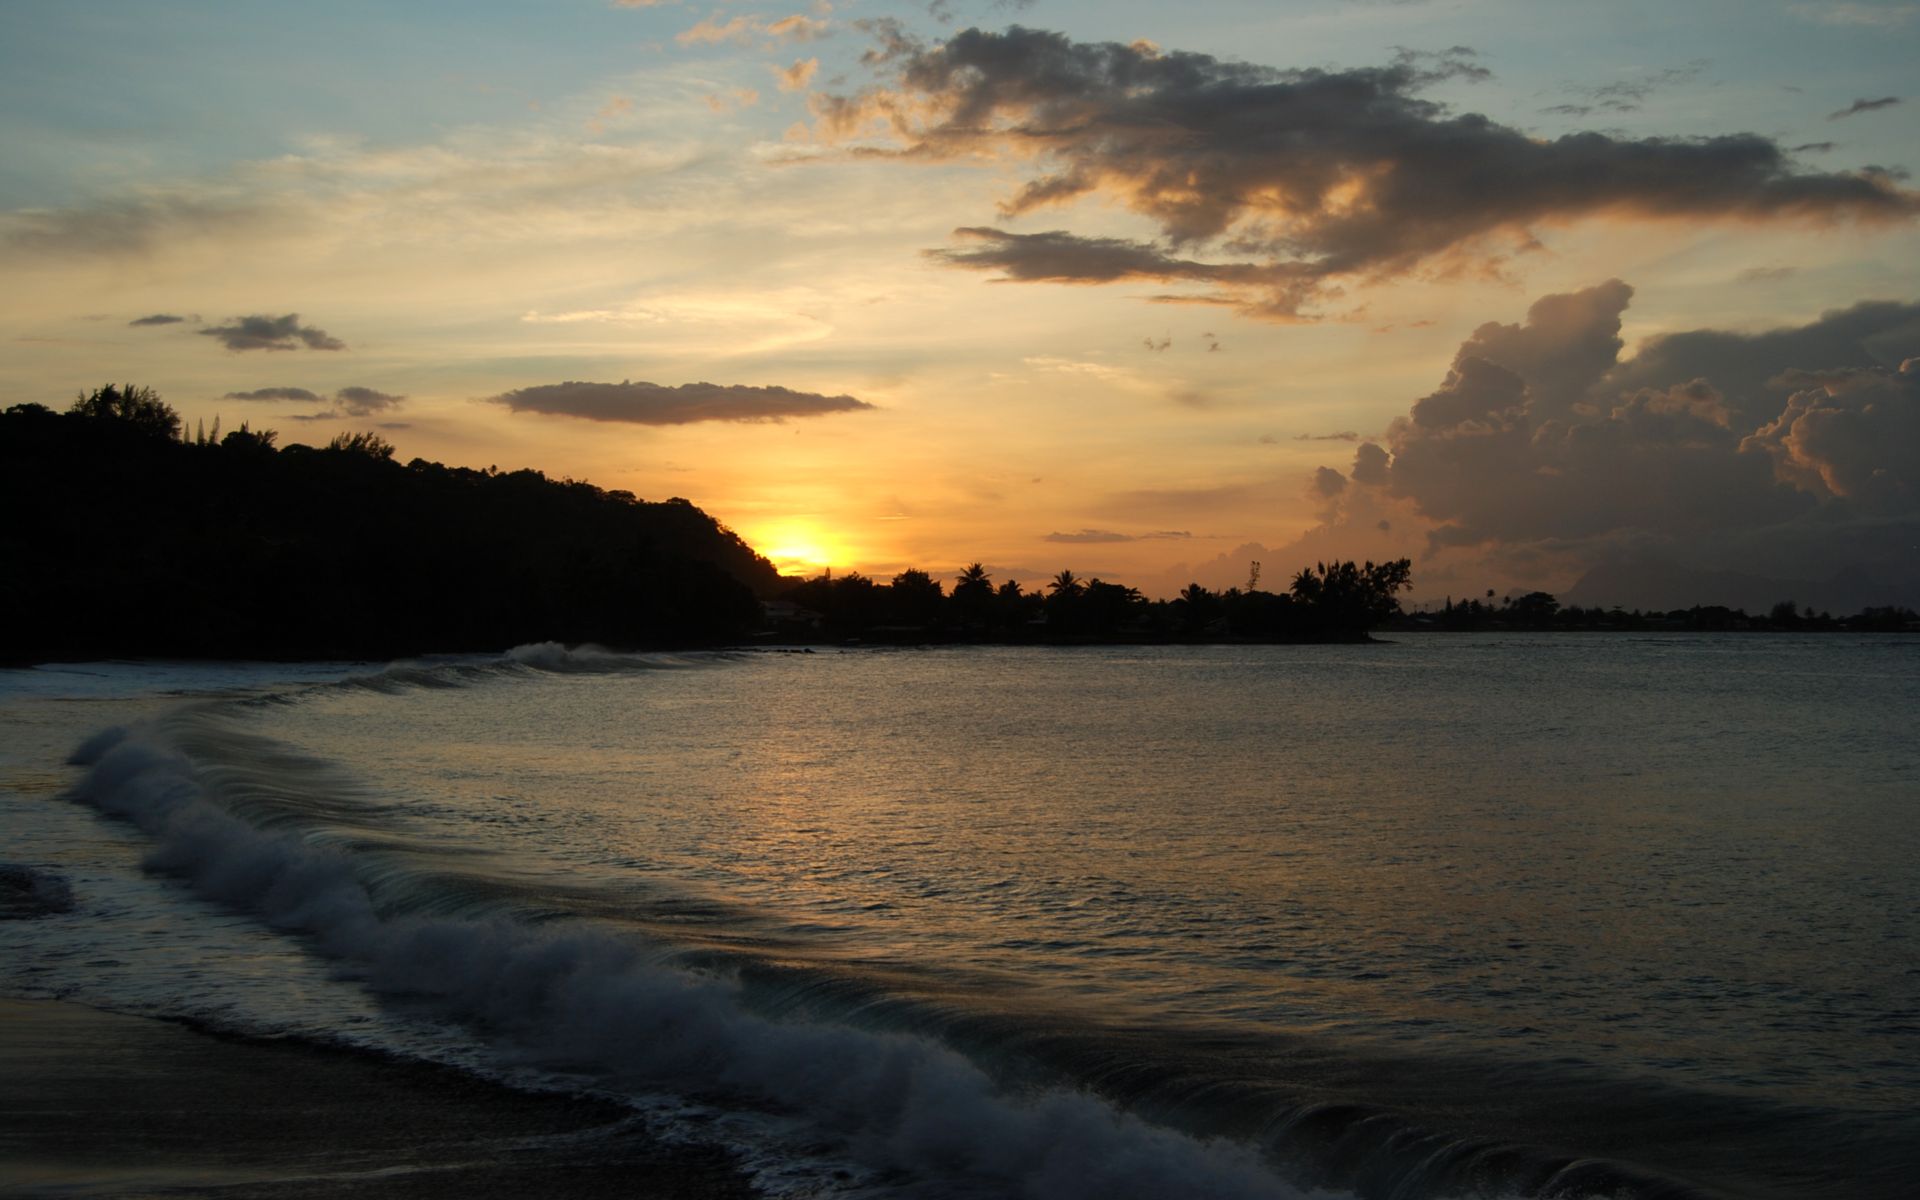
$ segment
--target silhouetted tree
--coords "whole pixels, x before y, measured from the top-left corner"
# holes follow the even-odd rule
[[[931,625],[937,620],[943,597],[941,585],[925,571],[910,568],[895,575],[890,584],[890,604],[895,620],[904,624],[922,626]]]
[[[163,401],[153,388],[129,384],[119,387],[109,384],[78,397],[69,411],[75,415],[99,421],[116,423],[125,428],[158,438],[172,439],[179,435],[180,421],[177,412]]]
[[[327,450],[355,454],[383,461],[391,461],[395,452],[394,446],[384,438],[370,431],[340,432],[328,443]],[[528,481],[546,482],[545,477],[536,472],[525,471],[512,473],[516,476],[530,477]]]
[[[1181,627],[1190,633],[1197,633],[1205,629],[1218,615],[1220,608],[1219,597],[1197,582],[1192,582],[1180,592],[1174,604]]]
[[[976,631],[984,630],[991,623],[994,595],[993,585],[982,563],[975,562],[964,569],[956,579],[951,595],[952,606],[959,621],[969,629]]]
[[[1405,558],[1384,563],[1342,561],[1316,564],[1314,568],[1301,570],[1294,580],[1290,591],[1294,600],[1306,608],[1309,624],[1322,636],[1340,637],[1363,636],[1366,631],[1401,611],[1397,594],[1410,586],[1411,561]]]
[[[1125,626],[1137,615],[1137,609],[1143,604],[1141,593],[1135,588],[1103,581],[1096,578],[1087,582],[1079,602],[1080,631],[1098,635],[1111,635]]]

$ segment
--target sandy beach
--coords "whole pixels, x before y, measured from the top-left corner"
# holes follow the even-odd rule
[[[628,1123],[626,1111],[610,1103],[513,1091],[446,1069],[289,1042],[235,1039],[164,1021],[119,1015],[62,1002],[0,1000],[0,1194],[83,1196],[204,1195],[255,1197],[350,1195],[403,1197],[613,1195],[689,1200],[752,1197],[754,1193],[723,1151],[664,1145]]]

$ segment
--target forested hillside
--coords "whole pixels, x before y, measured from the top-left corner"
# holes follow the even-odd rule
[[[471,470],[417,459],[402,465],[376,434],[343,435],[328,447],[276,446],[275,436],[244,429],[219,438],[182,438],[176,414],[148,389],[107,387],[85,396],[66,414],[27,404],[0,413],[0,497],[8,517],[0,532],[0,658],[13,662],[110,656],[373,657],[501,648],[532,640],[592,641],[621,646],[700,644],[729,639],[754,628],[761,596],[780,587],[776,570],[735,535],[685,499],[652,502],[531,471]]]

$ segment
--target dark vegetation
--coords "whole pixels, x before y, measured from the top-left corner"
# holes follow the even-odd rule
[[[1501,598],[1496,604],[1494,591],[1488,591],[1484,599],[1446,600],[1440,610],[1400,617],[1393,627],[1467,631],[1527,630],[1536,631],[1684,630],[1689,631],[1832,632],[1895,632],[1920,630],[1920,613],[1901,607],[1873,607],[1843,618],[1797,606],[1792,600],[1782,600],[1764,614],[1750,614],[1741,609],[1715,605],[1651,612],[1613,608],[1561,606],[1553,595],[1541,591]]]
[[[787,580],[734,534],[682,498],[657,503],[532,471],[467,470],[416,459],[403,465],[377,433],[339,434],[327,447],[278,446],[273,431],[184,432],[177,416],[150,388],[97,388],[63,413],[25,404],[0,413],[0,497],[10,518],[0,530],[0,662],[115,657],[386,658],[420,653],[491,650],[544,639],[625,647],[706,645],[746,640],[1075,644],[1123,642],[1326,642],[1366,640],[1369,630],[1920,630],[1911,609],[1874,609],[1840,620],[1784,601],[1763,617],[1711,606],[1658,614],[1561,606],[1550,594],[1451,601],[1435,612],[1403,613],[1397,596],[1409,586],[1410,561],[1321,563],[1297,573],[1284,593],[1260,590],[1257,563],[1245,588],[1210,591],[1195,582],[1170,601],[1148,601],[1133,587],[1062,571],[1039,591],[994,580],[976,563],[946,587],[923,570],[905,570],[886,583],[856,573]]]
[[[628,646],[706,644],[745,637],[760,624],[759,598],[780,588],[776,570],[731,532],[684,499],[652,502],[531,471],[470,470],[416,459],[403,465],[377,433],[342,434],[326,447],[277,446],[271,430],[184,435],[178,417],[150,388],[106,386],[80,398],[66,414],[27,404],[0,413],[0,493],[8,519],[0,530],[0,660],[22,662],[123,656],[353,658],[501,648],[540,639]]]
[[[1298,642],[1366,640],[1367,632],[1400,612],[1397,594],[1410,585],[1410,561],[1403,559],[1385,563],[1324,563],[1298,573],[1286,593],[1263,592],[1254,585],[1215,593],[1195,583],[1171,601],[1149,601],[1132,587],[1062,571],[1040,591],[1026,591],[1011,579],[996,587],[980,563],[965,569],[947,595],[939,582],[920,570],[904,571],[885,584],[856,573],[810,580],[786,590],[773,614],[777,634],[790,639],[827,638],[894,642],[965,641],[1059,644],[1122,642]]]

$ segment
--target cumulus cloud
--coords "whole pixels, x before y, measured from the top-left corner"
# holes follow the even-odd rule
[[[1771,457],[1780,476],[1819,496],[1849,498],[1876,512],[1897,515],[1920,513],[1920,358],[1907,359],[1898,369],[1858,368],[1822,372],[1790,371],[1779,382],[1794,389],[1780,415],[1742,441],[1742,450],[1762,449]]]
[[[1522,323],[1485,323],[1463,342],[1438,387],[1413,402],[1379,439],[1362,443],[1346,473],[1322,466],[1309,481],[1309,492],[1341,509],[1327,521],[1352,520],[1355,497],[1372,496],[1369,520],[1383,504],[1404,503],[1424,521],[1430,555],[1471,553],[1565,571],[1630,554],[1656,554],[1781,577],[1822,577],[1853,566],[1920,589],[1920,575],[1907,548],[1920,536],[1920,358],[1920,303],[1870,302],[1827,314],[1805,325],[1750,335],[1700,329],[1651,339],[1634,357],[1622,359],[1621,319],[1633,290],[1617,280],[1536,301]]]
[[[709,421],[750,422],[778,422],[791,418],[872,409],[872,405],[844,394],[831,396],[772,386],[723,385],[701,382],[672,386],[643,382],[600,383],[570,381],[515,389],[487,399],[515,411],[562,415],[597,421],[655,425],[673,425]]]
[[[187,318],[177,315],[161,313],[138,318],[128,322],[130,327],[159,326],[185,322]]]
[[[1920,213],[1920,199],[1880,172],[1824,173],[1799,171],[1781,144],[1745,132],[1699,139],[1614,137],[1587,131],[1545,141],[1477,114],[1457,114],[1420,93],[1436,82],[1484,74],[1465,47],[1353,70],[1277,69],[1135,44],[1073,42],[1061,34],[1015,27],[999,34],[970,29],[928,46],[891,25],[871,25],[881,41],[868,60],[892,75],[886,83],[855,94],[816,95],[813,104],[819,135],[856,144],[856,153],[911,161],[995,158],[1036,164],[1030,178],[1001,207],[1010,219],[1095,196],[1149,219],[1159,230],[1158,241],[1083,236],[1067,230],[1030,234],[977,226],[959,232],[966,246],[934,252],[939,262],[1001,272],[1008,280],[1092,283],[1148,278],[1198,286],[1180,299],[1231,305],[1251,315],[1290,320],[1329,300],[1339,289],[1426,267],[1486,265],[1506,250],[1532,246],[1535,227],[1576,218],[1619,215],[1698,220],[1905,221]]]
[[[1182,540],[1192,537],[1190,531],[1156,531],[1139,534],[1131,534],[1099,529],[1084,528],[1074,532],[1054,532],[1044,535],[1042,540],[1053,543],[1078,544],[1099,544],[1122,543],[1150,540]]]
[[[316,327],[300,325],[298,314],[287,314],[279,317],[256,315],[233,318],[226,324],[200,330],[199,334],[216,338],[231,351],[264,350],[275,351],[296,349],[303,344],[309,349],[335,351],[345,349],[347,344]]]
[[[1827,117],[1829,121],[1839,120],[1862,113],[1888,108],[1902,103],[1902,98],[1894,96],[1889,96],[1873,99],[1857,99],[1847,108],[1833,112]]]

